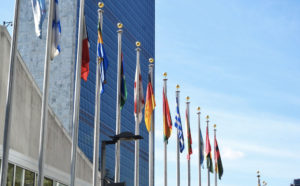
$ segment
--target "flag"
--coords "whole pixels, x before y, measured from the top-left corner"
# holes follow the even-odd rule
[[[55,1],[52,14],[52,33],[51,50],[50,59],[52,60],[59,54],[61,50],[60,45],[60,41],[61,27],[59,15],[58,0],[55,0]]]
[[[155,99],[153,91],[153,89],[151,81],[150,72],[148,75],[148,83],[146,95],[145,113],[145,124],[148,131],[149,133],[151,129],[151,123],[153,110],[154,110],[156,106]]]
[[[168,140],[171,135],[172,131],[172,123],[170,111],[168,102],[167,97],[167,95],[165,93],[165,89],[163,89],[163,118],[164,138],[165,141],[169,141]]]
[[[223,167],[221,158],[220,153],[218,146],[217,140],[215,136],[215,150],[214,154],[215,158],[214,156],[215,160],[215,170],[218,174],[219,179],[221,180],[221,178],[223,174]]]
[[[120,108],[122,109],[127,99],[127,90],[125,77],[123,63],[123,52],[121,55],[121,101]]]
[[[88,76],[89,72],[89,63],[90,59],[89,54],[89,44],[87,30],[85,21],[85,17],[83,20],[83,32],[82,49],[82,56],[81,73],[81,78],[86,81],[87,81]]]
[[[204,159],[204,144],[202,135],[201,128],[199,132],[200,132],[200,151],[199,149],[200,157],[200,165],[203,165]]]
[[[207,167],[212,174],[213,172],[213,167],[211,153],[211,147],[209,137],[208,128],[207,126],[206,135],[206,152],[205,152],[207,163]]]
[[[178,98],[176,96],[176,110],[175,123],[175,127],[178,128],[178,137],[179,141],[180,151],[182,153],[184,149],[184,139],[182,126],[181,119],[180,115],[179,108]]]
[[[98,72],[100,75],[100,93],[103,94],[104,92],[104,84],[106,84],[106,73],[108,66],[108,62],[103,45],[103,40],[101,26],[100,20],[98,20],[98,36],[97,47],[97,51],[98,63],[100,63],[100,72]]]
[[[191,153],[192,155],[192,140],[190,128],[190,123],[189,119],[188,115],[189,117],[189,111],[187,107],[186,112],[186,119],[187,133],[187,137],[188,149],[188,153],[187,157],[188,161],[190,158]]]
[[[35,28],[35,30],[37,37],[41,38],[42,36],[42,25],[45,18],[46,12],[45,0],[31,0],[32,4],[33,13]]]
[[[136,68],[135,76],[134,89],[134,114],[137,120],[138,121],[136,121],[139,125],[142,120],[143,115],[142,114],[142,109],[143,109],[145,104],[143,92],[142,78],[140,70],[140,65],[139,61],[137,61]],[[137,83],[139,86],[139,90],[137,90]],[[138,97],[139,101],[137,103],[137,99]]]

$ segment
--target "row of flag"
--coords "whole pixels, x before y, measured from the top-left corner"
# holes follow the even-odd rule
[[[134,88],[134,113],[137,124],[141,123],[143,116],[142,111],[145,106],[144,116],[145,124],[148,131],[150,132],[151,126],[151,120],[153,112],[156,106],[154,94],[151,79],[149,73],[149,78],[146,95],[146,104],[144,99],[142,79],[139,61],[136,65]],[[103,45],[103,39],[100,20],[98,22],[97,58],[97,61],[100,65],[99,76],[100,74],[100,93],[104,94],[104,85],[106,82],[106,72],[109,64],[105,52]],[[61,50],[60,48],[59,39],[61,32],[61,28],[58,10],[58,0],[55,0],[52,16],[52,20],[51,53],[50,59],[53,60],[53,58],[59,54]],[[89,53],[89,44],[88,35],[84,18],[82,48],[81,78],[86,81],[87,81],[89,73],[89,64],[90,60]],[[43,0],[32,0],[32,4],[34,17],[36,35],[41,38],[42,34],[42,25],[46,14],[45,1]],[[163,89],[163,133],[165,142],[167,142],[172,132],[172,121],[167,97],[165,87]],[[201,130],[199,131],[201,136],[199,154],[200,152],[200,161],[202,166],[204,161],[204,157],[206,157],[207,163],[207,167],[210,172],[213,172],[213,168],[211,148],[208,132],[208,127],[206,130],[206,135],[205,156],[204,153],[204,145]],[[175,127],[179,130],[178,136],[181,154],[184,150],[184,137],[178,104],[178,99],[176,98],[177,107],[176,105]],[[123,54],[121,54],[121,91],[120,89],[121,99],[120,108],[122,109],[127,99],[127,90],[124,72]],[[215,170],[218,174],[220,180],[223,174],[223,167],[216,137],[214,138]],[[191,154],[193,153],[192,146],[192,140],[189,117],[189,111],[187,108],[186,113],[187,143],[187,159],[190,159]],[[137,90],[137,83],[139,87]]]
[[[156,106],[153,88],[151,80],[150,73],[148,74],[149,80],[147,86],[146,99],[145,103],[144,97],[140,64],[137,60],[136,68],[134,86],[134,113],[137,123],[140,124],[143,118],[143,110],[145,106],[144,116],[145,124],[148,131],[150,132],[153,112]],[[104,84],[107,84],[106,74],[109,64],[104,48],[102,28],[100,17],[99,16],[97,32],[98,36],[97,41],[97,62],[101,67],[96,70],[100,78],[99,85],[100,83],[100,94],[104,94]],[[55,4],[50,15],[52,15],[52,23],[51,51],[50,58],[52,60],[60,53],[59,36],[60,38],[61,28],[58,10],[58,0],[54,0]],[[83,18],[83,29],[82,40],[81,47],[82,45],[81,66],[81,77],[84,81],[88,81],[89,72],[90,70],[89,66],[90,60],[89,52],[90,48],[88,34],[85,22],[85,18]],[[32,0],[32,4],[35,26],[35,30],[37,37],[42,38],[42,27],[46,12],[45,0]],[[124,69],[123,57],[123,53],[121,51],[121,71],[119,72],[121,77],[120,88],[120,109],[122,109],[127,99],[127,89],[125,76]],[[72,186],[72,179],[71,184]]]
[[[213,163],[211,145],[209,137],[209,130],[207,125],[206,131],[206,135],[205,152],[204,151],[204,144],[201,130],[200,128],[199,134],[200,138],[199,143],[200,141],[200,147],[199,151],[200,155],[200,163],[203,167],[204,158],[205,156],[207,163],[207,168],[209,172],[213,173]],[[167,97],[165,93],[165,89],[163,89],[163,122],[164,140],[167,141],[171,135],[172,131],[172,124],[170,111]],[[181,119],[179,108],[179,100],[177,96],[176,97],[176,109],[175,122],[175,126],[178,130],[178,134],[177,136],[179,143],[179,147],[180,153],[183,153],[185,147],[184,142],[184,137]],[[220,180],[223,174],[223,167],[219,149],[216,137],[215,135],[214,140],[214,154],[215,170],[218,174]],[[190,160],[190,157],[193,152],[192,147],[192,139],[191,132],[188,106],[187,105],[186,114],[186,122],[187,150],[187,159]]]

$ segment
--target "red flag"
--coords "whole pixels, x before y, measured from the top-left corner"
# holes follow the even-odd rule
[[[83,24],[83,32],[82,49],[82,56],[81,73],[81,78],[86,81],[87,81],[88,76],[89,72],[89,63],[90,59],[89,54],[89,44],[87,31],[85,22],[85,18],[84,17]]]
[[[192,153],[192,140],[190,128],[190,122],[188,117],[189,113],[187,112],[189,112],[187,108],[186,110],[186,118],[187,132],[188,152],[187,159],[190,160],[190,156]]]
[[[163,118],[164,138],[165,141],[169,141],[168,140],[172,132],[172,123],[170,111],[168,102],[167,97],[166,93],[165,95],[165,91],[163,88]]]
[[[207,161],[207,167],[209,171],[213,173],[213,167],[211,153],[211,147],[209,137],[208,128],[207,126],[206,135],[206,148],[205,152]]]

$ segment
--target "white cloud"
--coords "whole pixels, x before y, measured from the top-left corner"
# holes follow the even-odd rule
[[[223,149],[222,159],[234,160],[237,159],[243,158],[245,156],[244,152],[237,150],[231,149],[233,148],[227,147],[225,146]]]

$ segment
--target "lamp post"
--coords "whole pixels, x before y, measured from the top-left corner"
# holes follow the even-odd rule
[[[110,138],[113,140],[103,141],[102,140],[101,147],[101,186],[105,186],[105,174],[106,160],[105,156],[106,150],[106,145],[116,144],[119,141],[131,141],[143,139],[143,137],[139,135],[134,135],[133,133],[129,132],[123,132],[119,134],[114,136],[110,136]],[[114,184],[109,184],[112,185]]]

